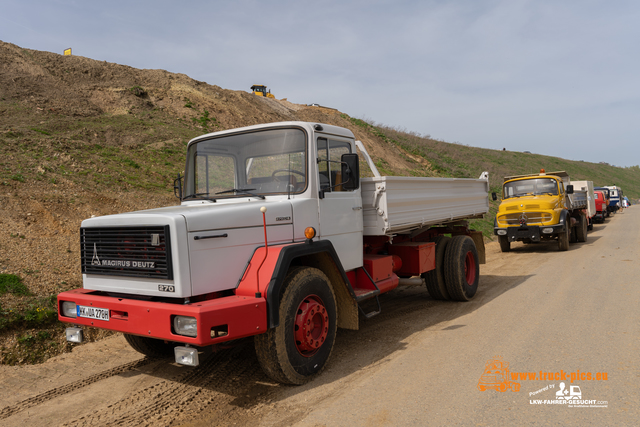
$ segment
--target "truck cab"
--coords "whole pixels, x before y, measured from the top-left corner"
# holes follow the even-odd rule
[[[586,241],[587,218],[585,213],[580,210],[587,207],[587,197],[585,192],[576,193],[578,197],[574,197],[573,185],[569,184],[569,175],[563,171],[547,173],[542,169],[539,174],[534,174],[506,177],[502,189],[502,199],[496,217],[494,225],[494,232],[498,237],[502,252],[509,252],[511,242],[519,241],[530,243],[558,239],[560,250],[567,250],[573,227],[580,223],[577,240]],[[494,201],[498,196],[494,194]]]
[[[617,186],[607,186],[609,193],[609,206],[612,213],[615,213],[622,209],[622,201],[623,193],[621,188]]]
[[[603,223],[607,215],[607,210],[608,204],[603,191],[595,190],[594,192],[594,196],[596,208],[596,214],[593,220],[600,223]]]

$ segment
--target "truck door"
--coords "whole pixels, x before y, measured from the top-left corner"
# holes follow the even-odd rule
[[[352,142],[335,137],[329,138],[319,137],[317,143],[319,201],[319,239],[331,241],[346,271],[362,266],[363,254],[362,242],[363,238],[362,203],[360,189],[349,191],[343,189],[340,183],[344,181],[341,175],[341,165],[340,161],[342,154],[352,153]]]

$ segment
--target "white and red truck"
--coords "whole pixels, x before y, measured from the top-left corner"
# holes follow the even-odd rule
[[[488,210],[488,173],[478,179],[381,177],[363,146],[347,128],[303,122],[280,122],[223,131],[197,137],[188,143],[185,176],[173,183],[181,205],[93,218],[83,221],[80,229],[83,287],[58,294],[59,320],[73,324],[66,332],[69,342],[83,341],[82,326],[121,331],[132,347],[149,356],[174,354],[178,363],[197,367],[201,348],[253,336],[259,363],[270,377],[283,383],[303,384],[323,369],[333,349],[337,328],[359,329],[359,313],[368,318],[381,310],[378,296],[402,284],[425,282],[431,297],[464,301],[475,296],[479,279],[479,264],[484,262],[484,246],[481,233],[470,230],[466,219],[482,217]],[[360,178],[360,155],[367,161],[374,177]],[[364,300],[374,305],[363,311]]]

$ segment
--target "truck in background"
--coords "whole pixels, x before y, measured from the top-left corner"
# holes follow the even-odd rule
[[[68,341],[82,342],[82,326],[121,331],[132,348],[150,356],[173,354],[177,363],[197,367],[201,348],[251,336],[260,365],[269,377],[282,383],[303,384],[324,369],[332,351],[338,328],[358,330],[360,315],[366,319],[381,312],[380,295],[402,284],[424,283],[433,298],[465,301],[475,297],[479,282],[479,265],[485,261],[482,233],[469,229],[468,219],[482,217],[489,209],[487,172],[478,179],[397,177],[381,177],[363,146],[348,129],[319,123],[281,122],[223,131],[197,137],[188,143],[184,180],[180,176],[173,185],[181,205],[86,219],[80,229],[83,287],[58,294],[59,320],[72,324],[66,331]],[[358,147],[374,176],[360,179]]]
[[[594,197],[596,209],[596,214],[594,217],[594,221],[599,223],[603,223],[608,214],[607,210],[608,204],[603,191],[595,190],[594,193]]]
[[[575,190],[571,184],[568,173],[564,171],[546,173],[543,168],[540,173],[505,177],[502,189],[502,199],[494,223],[494,232],[498,237],[502,252],[509,252],[511,242],[520,241],[528,243],[557,239],[559,250],[568,251],[570,242],[583,242],[587,241],[588,220],[587,215],[588,199],[586,190]],[[492,193],[493,200],[497,200],[497,194]]]
[[[571,181],[570,183],[574,188],[574,192],[581,191],[579,190],[586,191],[587,197],[587,206],[586,211],[588,222],[588,230],[593,230],[593,219],[596,213],[595,201],[594,192],[594,186],[592,181],[582,181]]]
[[[622,201],[623,193],[621,188],[617,186],[609,186],[605,187],[608,188],[610,193],[610,200],[609,204],[612,213],[615,213],[622,209]]]
[[[612,208],[610,205],[610,189],[606,187],[594,187],[594,191],[600,191],[603,193],[605,202],[606,204],[606,217],[609,217],[613,212],[612,213]]]

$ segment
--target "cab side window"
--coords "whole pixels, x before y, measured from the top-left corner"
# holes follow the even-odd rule
[[[351,148],[349,142],[340,141],[324,138],[318,138],[317,144],[318,148],[317,158],[318,157],[319,180],[320,188],[326,192],[346,191],[342,187],[343,178],[341,172],[342,167],[341,162],[341,156],[351,152]]]

